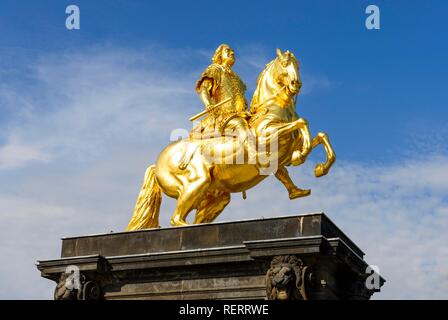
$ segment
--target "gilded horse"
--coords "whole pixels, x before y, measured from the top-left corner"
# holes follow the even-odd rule
[[[317,163],[315,170],[316,177],[326,175],[335,160],[335,154],[326,133],[319,133],[312,139],[306,120],[296,114],[296,98],[301,87],[298,61],[289,50],[283,53],[277,48],[277,57],[269,63],[259,76],[251,104],[252,116],[249,123],[258,151],[254,152],[254,148],[248,148],[248,141],[241,141],[236,137],[212,138],[196,141],[185,139],[171,143],[160,153],[156,163],[148,167],[132,218],[126,230],[134,230],[159,227],[159,214],[162,192],[178,201],[170,223],[175,226],[187,225],[186,219],[191,210],[196,210],[194,224],[212,222],[230,202],[231,193],[243,192],[258,184],[277,168],[293,165],[297,166],[303,163],[313,148],[320,144],[324,147],[327,155],[325,163]],[[184,170],[179,169],[179,162],[190,143],[197,143],[200,147]],[[211,157],[214,153],[223,157],[217,162],[215,157]],[[269,161],[260,161],[267,157]],[[272,170],[272,161],[275,165]],[[243,157],[239,157],[242,151]],[[238,158],[242,161],[234,161]]]

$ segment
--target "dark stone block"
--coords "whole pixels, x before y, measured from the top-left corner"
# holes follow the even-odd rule
[[[66,266],[76,266],[80,271],[83,281],[77,297],[86,298],[125,299],[241,299],[285,298],[328,299],[368,299],[375,290],[363,290],[367,264],[363,259],[364,254],[328,217],[320,213],[293,216],[187,226],[64,238],[62,242],[62,253],[60,259],[38,262],[38,268],[43,276],[59,283],[56,298],[76,296],[72,294],[64,294],[63,283],[67,277]],[[273,276],[279,270],[288,270],[290,279],[302,277],[301,286],[285,287],[277,283],[278,276]]]

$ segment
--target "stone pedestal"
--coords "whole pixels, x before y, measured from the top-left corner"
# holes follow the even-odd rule
[[[363,259],[364,253],[323,213],[187,226],[63,238],[61,259],[39,261],[37,266],[42,276],[57,282],[55,299],[267,299],[369,299],[377,289],[368,289],[365,284],[367,263]],[[67,279],[76,281],[77,285],[67,286]],[[385,282],[380,276],[380,286]]]

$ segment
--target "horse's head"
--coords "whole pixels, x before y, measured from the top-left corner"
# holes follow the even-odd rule
[[[269,63],[267,65],[260,75],[257,81],[257,86],[251,104],[251,108],[252,112],[256,112],[260,106],[275,103],[282,106],[282,107],[291,106],[295,107],[292,102],[294,97],[298,94],[302,84],[300,80],[299,71],[299,63],[293,54],[288,51],[282,53],[280,49],[277,49],[277,57]]]
[[[299,74],[299,64],[297,60],[293,54],[289,51],[282,53],[281,49],[277,49],[277,58],[274,63],[274,73],[273,75],[278,84],[283,87],[287,90],[286,92],[289,97],[295,96],[299,91],[302,85]]]

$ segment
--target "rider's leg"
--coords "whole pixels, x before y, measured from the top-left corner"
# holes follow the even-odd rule
[[[194,140],[198,141],[202,139],[203,130],[205,125],[201,122],[200,124],[193,128],[190,134],[186,151],[185,151],[180,160],[178,166],[180,170],[185,170],[189,164],[198,146],[198,144],[193,142],[196,141]]]
[[[198,146],[198,144],[197,143],[193,143],[190,139],[185,152],[179,162],[179,164],[178,166],[180,170],[185,170],[189,164]]]
[[[229,132],[229,135],[237,135],[240,141],[247,146],[247,151],[250,155],[255,154],[256,150],[255,142],[255,137],[253,137],[251,132],[247,120],[242,117],[235,117],[228,122],[225,129],[225,134]]]
[[[306,189],[304,190],[297,187],[291,179],[286,168],[287,167],[280,167],[275,174],[276,178],[285,186],[288,191],[290,200],[291,199],[293,199],[310,195],[311,191],[312,190]]]

